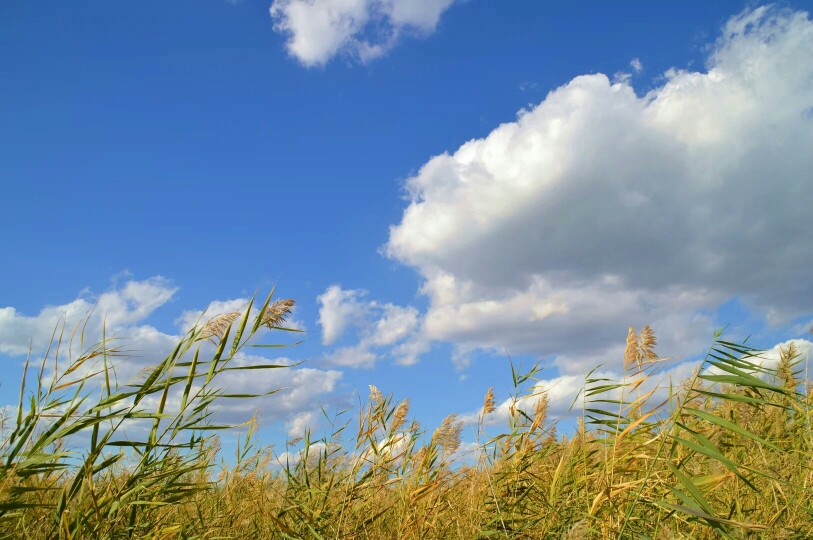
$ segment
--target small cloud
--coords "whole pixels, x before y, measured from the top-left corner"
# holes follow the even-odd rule
[[[318,426],[318,414],[314,411],[305,411],[295,415],[286,422],[286,429],[288,437],[298,437],[303,436],[306,431],[313,432]]]
[[[640,60],[640,59],[636,57],[631,60],[629,64],[636,74],[640,74],[643,70],[643,65]]]
[[[613,76],[613,83],[619,84],[628,84],[632,77],[631,73],[625,72],[616,72]]]
[[[434,32],[442,15],[456,0],[275,0],[270,8],[275,30],[287,37],[286,46],[288,53],[306,67],[323,66],[338,55],[343,54],[362,63],[366,63],[387,54],[404,34],[428,35]]]
[[[519,87],[520,91],[525,92],[535,91],[539,89],[540,85],[536,82],[530,81],[523,81]]]
[[[347,328],[361,324],[366,320],[370,309],[369,303],[363,300],[368,292],[360,289],[348,290],[342,289],[340,285],[332,285],[316,299],[320,305],[319,314],[319,323],[322,328],[322,342],[326,345],[332,344],[342,336]]]
[[[358,341],[355,346],[341,348],[326,355],[326,362],[333,365],[359,367],[371,367],[379,358],[377,351],[387,350],[399,365],[411,365],[417,362],[420,356],[429,350],[431,344],[419,335],[420,322],[420,312],[412,306],[400,306],[366,299],[367,291],[360,289],[345,290],[338,285],[333,285],[317,298],[321,306],[319,320],[323,334],[323,344],[328,345],[335,343],[350,327],[358,328]]]

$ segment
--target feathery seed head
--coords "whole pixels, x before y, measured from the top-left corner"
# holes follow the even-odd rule
[[[483,416],[493,413],[495,410],[495,403],[494,396],[493,387],[490,387],[487,392],[484,399],[483,412]]]
[[[790,361],[794,359],[799,355],[798,350],[796,345],[794,342],[790,342],[787,347],[783,346],[780,346],[780,358],[785,361]]]
[[[447,456],[457,450],[460,445],[460,439],[463,425],[462,421],[457,421],[457,414],[449,414],[442,422],[433,435],[433,441],[436,442]]]
[[[235,320],[242,316],[242,312],[231,312],[218,315],[210,319],[203,327],[198,339],[205,339],[216,345],[218,345],[228,329]]]
[[[393,415],[393,419],[391,427],[391,432],[395,433],[400,428],[404,425],[409,409],[409,400],[405,399],[397,406]]]
[[[547,414],[549,402],[547,393],[543,393],[538,399],[536,403],[535,410],[534,419],[533,423],[531,427],[531,432],[543,425],[547,417]]]
[[[654,349],[657,344],[657,340],[653,331],[648,325],[645,325],[640,335],[640,351],[639,358],[650,362],[658,359],[657,355],[654,351]]]
[[[624,362],[625,370],[629,370],[633,365],[638,363],[639,359],[638,354],[638,337],[634,327],[630,325],[626,342]]]
[[[286,320],[295,304],[294,300],[290,299],[282,299],[275,301],[268,307],[263,315],[262,324],[269,328],[279,327]]]
[[[370,401],[373,405],[376,405],[383,401],[383,395],[376,386],[371,384],[369,387],[370,393],[369,397]]]

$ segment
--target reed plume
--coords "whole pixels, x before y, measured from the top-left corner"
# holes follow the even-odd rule
[[[496,407],[495,406],[495,401],[494,396],[493,387],[490,387],[487,392],[484,398],[483,410],[482,415],[485,416],[494,412]]]
[[[369,398],[370,402],[375,406],[382,402],[384,399],[383,395],[375,385],[369,384],[369,392],[370,390]]]
[[[657,344],[657,340],[653,331],[649,325],[645,325],[642,330],[639,338],[640,346],[639,357],[640,361],[653,362],[658,360],[658,356],[655,352],[654,349]]]
[[[628,332],[626,343],[624,359],[624,364],[625,370],[631,369],[633,365],[639,365],[638,337],[634,327],[630,325]]]
[[[233,322],[242,316],[242,312],[236,311],[234,312],[220,314],[210,319],[203,327],[200,332],[199,339],[206,340],[217,346]]]
[[[238,440],[236,461],[218,465],[218,434],[224,426],[210,424],[210,410],[228,395],[211,386],[226,373],[258,367],[229,364],[229,352],[216,362],[201,356],[211,348],[199,346],[201,332],[190,332],[176,352],[141,375],[141,385],[118,386],[113,376],[98,402],[74,399],[73,381],[58,378],[42,390],[22,388],[19,410],[0,409],[0,539],[58,540],[96,538],[362,538],[372,540],[439,538],[564,539],[611,538],[813,538],[813,513],[809,501],[813,475],[809,464],[813,449],[813,383],[801,379],[797,347],[782,347],[778,365],[765,363],[748,346],[716,340],[707,357],[677,391],[670,383],[660,395],[642,389],[662,365],[656,361],[654,332],[645,326],[639,335],[630,327],[625,364],[641,371],[616,381],[594,371],[587,374],[581,392],[584,412],[565,435],[556,436],[556,423],[549,418],[550,395],[537,383],[538,365],[524,372],[511,368],[515,390],[508,399],[508,427],[485,441],[480,440],[482,419],[496,410],[493,387],[487,390],[479,414],[476,461],[460,452],[463,423],[455,414],[447,416],[424,445],[417,421],[408,422],[409,399],[395,403],[372,384],[369,403],[359,411],[359,431],[354,441],[339,411],[323,438],[297,437],[281,444],[285,451],[276,458],[251,440],[256,420]],[[153,423],[152,434],[129,438],[118,426],[133,419]],[[86,448],[69,459],[66,438],[87,431]],[[236,320],[219,315],[204,335],[223,335]],[[269,310],[261,310],[250,327],[252,334],[267,320]],[[271,305],[280,323],[287,307]],[[180,413],[163,406],[180,400]],[[63,370],[70,374],[86,358]]]
[[[405,399],[399,403],[393,414],[393,418],[390,430],[392,433],[396,433],[405,423],[407,415],[409,411],[409,399]]]
[[[290,315],[291,311],[295,305],[295,301],[291,299],[282,299],[272,302],[263,315],[262,324],[269,328],[273,328],[280,327]]]
[[[535,408],[534,419],[530,431],[533,432],[545,423],[547,416],[549,401],[547,393],[543,393],[537,400]]]
[[[434,433],[432,439],[443,451],[447,456],[453,453],[458,449],[460,445],[463,423],[457,419],[457,414],[450,414],[443,420],[441,424]]]

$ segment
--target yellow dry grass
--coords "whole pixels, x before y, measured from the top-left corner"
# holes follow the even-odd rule
[[[461,421],[451,413],[430,436],[409,415],[409,400],[396,401],[374,386],[352,423],[338,412],[331,432],[318,441],[306,432],[286,461],[252,441],[253,429],[241,442],[232,466],[218,462],[218,443],[207,417],[212,404],[225,397],[216,384],[232,359],[262,327],[278,328],[290,311],[292,301],[271,302],[270,296],[261,310],[220,316],[191,331],[164,361],[145,372],[141,384],[119,388],[111,378],[108,357],[116,352],[104,342],[56,373],[50,385],[42,379],[48,356],[43,362],[36,388],[22,386],[18,417],[4,420],[0,460],[0,537],[38,539],[201,538],[434,539],[512,538],[609,539],[813,538],[813,458],[813,387],[799,376],[797,351],[784,349],[778,368],[764,368],[757,350],[716,338],[701,368],[680,385],[652,387],[660,368],[654,332],[630,328],[625,358],[626,374],[620,382],[589,373],[577,402],[582,404],[574,433],[560,436],[550,419],[546,391],[535,384],[538,368],[511,372],[516,390],[504,426],[485,425],[496,409],[493,389],[487,390],[477,431],[480,440],[474,452],[455,462],[461,443]],[[149,424],[149,434],[138,440],[122,438],[121,425],[135,419]],[[87,446],[69,453],[67,439],[84,432]],[[201,358],[200,344],[207,339],[218,343],[212,358]],[[95,358],[102,369],[79,376],[79,367]],[[95,401],[86,389],[100,379],[105,390]],[[165,404],[169,395],[180,397],[180,409],[169,412]]]

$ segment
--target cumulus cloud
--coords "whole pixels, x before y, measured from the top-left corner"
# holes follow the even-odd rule
[[[220,419],[231,423],[243,421],[255,414],[264,426],[274,422],[284,421],[289,432],[300,430],[294,435],[301,435],[304,427],[316,427],[320,402],[326,405],[337,399],[334,393],[342,375],[340,371],[309,368],[283,368],[268,370],[234,371],[226,373],[219,383],[231,393],[260,393],[280,389],[276,393],[262,398],[249,400],[238,400],[217,406],[217,413]],[[250,356],[244,356],[235,360],[235,366],[267,363],[268,359]],[[285,359],[275,359],[275,362],[291,363]]]
[[[319,323],[322,329],[322,343],[328,346],[341,338],[347,328],[361,324],[367,318],[370,308],[370,304],[364,300],[367,292],[359,289],[351,290],[342,289],[340,285],[332,285],[322,294],[316,298],[320,306],[319,313]]]
[[[792,339],[776,345],[770,349],[761,352],[757,358],[752,361],[773,370],[778,366],[783,351],[789,350],[791,346],[795,347],[797,354],[795,361],[797,363],[795,369],[801,372],[804,379],[810,378],[811,356],[813,352],[813,342],[803,339]]]
[[[628,324],[652,324],[669,355],[697,354],[711,337],[712,312],[724,302],[737,296],[775,325],[809,313],[813,292],[809,274],[813,259],[813,229],[809,225],[813,184],[813,26],[807,14],[763,7],[740,13],[726,23],[701,72],[669,69],[659,87],[639,96],[626,79],[614,82],[601,74],[580,76],[548,94],[543,101],[481,139],[470,140],[454,152],[433,157],[405,185],[410,202],[399,224],[391,227],[386,254],[418,270],[424,279],[421,291],[431,301],[422,326],[425,339],[457,343],[461,351],[507,347],[513,352],[559,356],[558,367],[575,373],[577,359],[601,358],[618,351]]]
[[[63,321],[68,337],[74,326],[87,320],[84,330],[86,347],[101,339],[103,326],[108,337],[115,337],[125,356],[114,360],[116,377],[121,384],[141,378],[145,369],[158,363],[170,353],[186,331],[199,321],[205,311],[204,319],[222,313],[245,310],[249,300],[243,298],[211,302],[205,310],[188,310],[175,320],[181,333],[164,332],[149,324],[149,317],[173,298],[178,289],[166,279],[156,277],[145,280],[133,280],[96,296],[88,294],[64,304],[45,307],[35,315],[24,315],[12,307],[0,308],[0,354],[12,357],[27,354],[30,342],[33,354],[42,353],[48,345],[55,328],[61,328]],[[220,375],[219,384],[233,394],[262,394],[277,389],[275,394],[252,400],[231,400],[214,405],[215,422],[240,423],[255,415],[264,424],[280,421],[298,429],[316,418],[319,402],[327,403],[336,399],[334,392],[342,376],[340,371],[290,367],[270,370],[230,371]],[[232,361],[234,367],[273,363],[289,366],[295,362],[285,358],[267,358],[239,353]],[[177,410],[180,404],[178,395],[169,395],[167,411]],[[78,377],[95,370],[91,361],[75,372]],[[141,403],[149,409],[159,396],[150,396]],[[212,353],[215,347],[202,341],[203,355]],[[70,351],[75,354],[80,352],[76,346]]]
[[[30,347],[35,354],[47,347],[53,333],[63,321],[69,333],[79,323],[88,318],[88,335],[101,336],[102,325],[114,330],[134,324],[148,317],[159,307],[171,300],[177,290],[167,279],[155,277],[147,280],[130,280],[122,287],[108,291],[95,298],[89,295],[74,300],[65,304],[44,307],[35,315],[27,315],[20,313],[12,306],[0,307],[0,353],[11,355],[22,355],[27,353]]]
[[[386,54],[403,34],[427,35],[435,30],[442,14],[456,0],[274,0],[270,10],[277,31],[287,37],[286,47],[290,55],[307,67],[322,66],[341,53],[362,62],[366,62]]]
[[[355,345],[342,347],[330,352],[327,357],[328,363],[339,366],[358,367],[372,367],[380,357],[375,351],[385,349],[401,364],[411,364],[417,362],[419,356],[428,350],[428,342],[419,336],[419,313],[416,308],[409,306],[399,306],[367,299],[368,292],[361,289],[346,290],[337,285],[333,285],[317,298],[320,305],[319,322],[322,327],[323,343],[327,345],[335,343],[351,327],[358,328],[358,340]]]
[[[289,437],[297,437],[304,436],[306,431],[313,431],[318,425],[318,417],[316,411],[306,411],[295,415],[286,422],[286,429]]]

